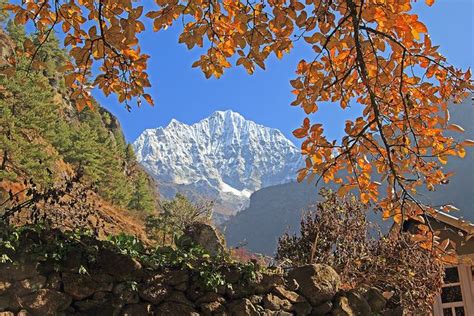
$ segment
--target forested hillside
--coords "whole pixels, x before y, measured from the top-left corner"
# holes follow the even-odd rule
[[[132,146],[126,143],[119,123],[113,115],[96,103],[93,109],[79,109],[69,96],[73,93],[66,85],[61,73],[61,67],[68,57],[52,32],[46,42],[40,47],[36,59],[46,67],[41,71],[31,71],[30,60],[24,59],[17,62],[17,70],[11,78],[0,77],[0,197],[2,201],[22,188],[25,180],[34,182],[36,186],[45,188],[80,174],[80,182],[90,188],[95,198],[121,209],[129,210],[142,215],[156,210],[156,201],[155,186],[136,161]],[[2,42],[10,44],[10,51],[21,49],[26,45],[38,45],[39,41],[35,36],[26,34],[24,28],[9,22],[4,24],[8,37],[2,30]],[[8,54],[5,49],[2,53],[6,59]]]

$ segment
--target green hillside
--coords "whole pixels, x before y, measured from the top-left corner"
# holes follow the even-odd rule
[[[86,108],[79,112],[68,96],[72,91],[65,86],[63,75],[59,70],[67,57],[53,33],[48,39],[46,43],[40,46],[37,37],[26,34],[24,29],[8,21],[5,28],[11,40],[12,48],[21,49],[24,38],[29,38],[31,42],[39,47],[37,58],[44,66],[42,71],[32,71],[28,60],[18,60],[16,73],[10,77],[0,77],[0,197],[4,200],[10,190],[23,181],[31,179],[40,187],[47,187],[78,173],[82,174],[81,182],[91,187],[93,191],[105,201],[117,207],[146,214],[156,210],[156,198],[155,185],[138,164],[131,145],[126,143],[119,122],[113,115],[96,103],[93,109]],[[2,30],[4,42],[6,37]]]

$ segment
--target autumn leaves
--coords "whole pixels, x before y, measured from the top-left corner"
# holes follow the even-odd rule
[[[304,41],[314,52],[313,60],[301,60],[297,66],[295,79],[290,81],[295,98],[291,105],[301,107],[308,115],[316,113],[320,102],[332,102],[344,109],[356,102],[364,107],[362,116],[345,124],[346,136],[339,142],[327,140],[322,124],[311,122],[309,116],[293,134],[303,140],[301,149],[307,164],[298,174],[298,180],[315,177],[341,184],[340,195],[357,188],[364,203],[373,202],[384,211],[384,216],[399,220],[432,212],[432,208],[419,202],[416,197],[417,187],[426,186],[430,191],[450,177],[440,167],[451,156],[465,156],[464,146],[473,146],[472,140],[460,142],[445,133],[446,128],[461,133],[462,127],[449,124],[448,102],[462,100],[473,87],[470,71],[464,71],[449,65],[430,40],[427,28],[412,11],[411,0],[343,0],[321,1],[274,0],[258,1],[224,0],[156,0],[156,6],[147,11],[130,0],[74,0],[64,3],[57,0],[44,1],[28,1],[20,5],[10,5],[6,8],[14,13],[16,22],[22,24],[32,21],[44,39],[56,25],[65,33],[64,42],[74,61],[64,67],[66,84],[71,87],[78,107],[90,106],[89,89],[96,86],[107,95],[113,93],[128,106],[132,100],[154,102],[145,90],[150,84],[147,73],[147,55],[141,51],[137,35],[145,30],[144,16],[152,20],[153,31],[160,32],[178,21],[184,28],[178,40],[189,48],[206,47],[206,51],[192,66],[201,68],[206,77],[219,77],[233,64],[244,67],[250,75],[258,67],[265,69],[265,62],[272,54],[279,58],[290,51],[296,41]],[[34,57],[34,51],[25,45],[23,52]],[[348,170],[347,176],[339,177],[340,170]],[[434,0],[425,0],[431,6]]]

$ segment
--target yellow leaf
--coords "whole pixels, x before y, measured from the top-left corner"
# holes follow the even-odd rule
[[[338,190],[337,194],[341,197],[345,196],[346,194],[354,188],[354,185],[342,185]]]
[[[440,162],[445,165],[445,163],[446,165],[448,160],[446,156],[447,155],[438,155],[438,157],[437,157]]]
[[[366,204],[368,203],[370,198],[369,199],[369,194],[365,193],[362,193],[361,195],[361,199],[362,203]]]
[[[418,31],[414,28],[412,28],[411,31],[411,33],[416,40],[420,40],[420,36]]]
[[[425,0],[425,2],[428,6],[432,6],[434,4],[435,0]]]
[[[402,214],[400,213],[398,214],[396,214],[393,218],[395,223],[400,224],[402,221]]]
[[[63,23],[62,24],[62,29],[64,33],[67,33],[68,32],[70,28],[70,24],[65,22]]]

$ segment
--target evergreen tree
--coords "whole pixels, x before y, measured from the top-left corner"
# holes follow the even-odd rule
[[[0,24],[4,23],[8,18],[8,14],[7,10],[4,9],[4,6],[9,3],[8,2],[7,0],[0,0]]]
[[[22,47],[23,42],[24,42],[27,37],[24,25],[17,25],[13,20],[9,20],[7,23],[6,28],[7,32],[10,37],[16,44],[18,46]]]
[[[56,151],[45,136],[48,129],[54,129],[58,108],[54,100],[53,94],[45,78],[37,73],[33,73],[28,76],[24,73],[18,72],[11,79],[0,78],[0,84],[4,89],[0,98],[0,148],[1,152],[0,179],[5,178],[14,179],[20,176],[34,177],[37,184],[45,184],[53,182],[53,176],[52,172],[54,161],[59,158]]]
[[[154,199],[152,190],[151,190],[149,182],[145,173],[140,170],[134,182],[134,187],[130,202],[129,203],[129,208],[136,210],[141,212],[150,213],[156,209],[156,204]]]

